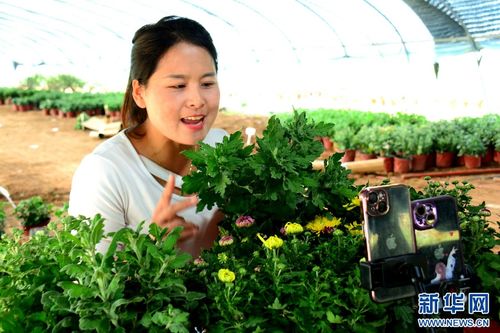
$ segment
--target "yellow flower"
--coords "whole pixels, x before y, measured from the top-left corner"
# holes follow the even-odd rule
[[[287,222],[284,227],[285,233],[286,235],[291,234],[296,234],[301,233],[303,232],[303,228],[301,224],[295,223]]]
[[[355,235],[361,235],[363,234],[362,227],[361,223],[354,221],[353,223],[345,225],[350,234],[354,236]]]
[[[281,247],[283,244],[283,240],[278,237],[275,235],[270,237],[266,240],[259,234],[257,234],[258,238],[263,242],[264,246],[270,249],[273,249]]]
[[[218,273],[218,277],[220,281],[227,283],[230,283],[234,281],[235,279],[235,273],[231,271],[228,269],[219,269]]]
[[[323,217],[317,216],[313,221],[309,222],[306,226],[307,229],[314,232],[318,234],[322,232],[332,232],[334,228],[341,224],[341,222],[339,218],[334,217],[331,219],[326,218],[328,217]]]
[[[360,201],[359,197],[354,197],[351,201],[351,202],[342,206],[345,208],[349,211],[354,209],[355,208],[360,206]]]

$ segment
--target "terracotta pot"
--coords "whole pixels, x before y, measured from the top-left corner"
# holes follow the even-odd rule
[[[27,227],[23,227],[23,234],[26,236],[30,236],[34,235],[37,231],[44,230],[50,221],[50,218],[38,225],[31,226]]]
[[[374,154],[367,154],[362,152],[358,150],[357,152],[356,150],[356,160],[366,160],[375,159],[376,157],[376,155]]]
[[[329,137],[322,137],[321,140],[325,149],[325,150],[330,151],[334,150],[333,149],[333,143]],[[111,117],[114,117],[113,111],[111,114]]]
[[[356,151],[351,149],[346,149],[344,152],[344,154],[340,161],[343,163],[345,162],[349,162],[354,161],[356,155]]]
[[[58,116],[59,112],[60,111],[56,108],[52,108],[51,110],[50,108],[50,112],[52,116]]]
[[[500,151],[495,151],[494,159],[496,162],[500,164]]]
[[[50,109],[45,108],[42,110],[43,112],[46,116],[50,116]]]
[[[378,158],[382,158],[384,161],[384,165],[385,171],[386,173],[393,172],[394,170],[394,158],[392,157],[382,157],[384,156]]]
[[[4,105],[5,104],[3,99],[0,99],[0,105]]]
[[[471,169],[480,168],[481,166],[481,158],[480,156],[468,155],[464,155],[464,163],[466,168]]]
[[[410,159],[401,158],[397,157],[394,157],[394,167],[393,169],[395,173],[403,174],[404,173],[408,173],[410,170]]]
[[[412,155],[411,160],[411,170],[414,171],[424,171],[426,168],[427,161],[428,155],[426,154],[420,154],[416,155]]]
[[[13,104],[13,110],[16,111],[20,111],[21,110],[21,106],[17,104]]]
[[[464,156],[457,156],[455,163],[456,166],[463,166],[465,165]]]
[[[427,158],[426,165],[426,169],[432,169],[436,167],[436,152],[431,152],[433,153],[429,153]]]
[[[436,152],[436,166],[439,168],[448,168],[452,167],[455,156],[455,152]]]
[[[494,156],[494,147],[490,146],[491,147],[488,147],[484,154],[484,155],[481,156],[481,165],[485,165],[493,162]]]

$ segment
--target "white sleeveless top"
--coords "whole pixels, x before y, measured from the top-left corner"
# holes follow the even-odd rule
[[[99,213],[105,220],[105,233],[116,231],[125,227],[136,229],[140,222],[145,221],[142,231],[146,233],[151,222],[152,214],[165,188],[153,176],[166,180],[171,172],[158,165],[145,157],[138,154],[123,130],[117,134],[96,147],[92,153],[84,157],[73,177],[69,201],[69,215],[92,217]],[[186,220],[199,226],[201,233],[215,213],[216,207],[196,213],[196,207],[190,207],[177,214]],[[220,129],[211,129],[203,142],[213,146],[228,133]],[[99,251],[104,252],[109,245],[109,241],[103,241],[98,247]],[[183,201],[185,197],[173,193],[172,202]],[[182,177],[174,174],[177,188],[182,186]]]

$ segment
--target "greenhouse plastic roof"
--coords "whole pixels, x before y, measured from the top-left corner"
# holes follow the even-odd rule
[[[171,0],[165,1],[127,0],[118,1],[36,0],[30,1],[0,0],[0,71],[5,73],[4,68],[30,67],[34,73],[36,69],[59,68],[61,72],[78,65],[82,72],[98,76],[111,71],[127,76],[132,35],[142,25],[155,22],[161,17],[173,14],[193,18],[203,24],[212,35],[219,52],[221,69],[247,67],[257,63],[261,68],[282,68],[284,72],[287,67],[300,65],[305,68],[310,64],[320,65],[348,59],[383,59],[408,61],[413,57],[438,57],[442,55],[457,54],[500,46],[500,0],[251,0]]]
[[[415,51],[422,42],[429,41],[428,32],[432,35],[438,53],[462,53],[500,45],[500,0],[370,0],[328,1],[306,0],[251,1],[235,0],[203,1],[188,0],[164,1],[87,1],[53,0],[32,1],[4,0],[0,2],[0,33],[1,53],[20,63],[29,59],[33,62],[71,63],[102,56],[110,50],[122,50],[120,46],[129,44],[133,32],[140,26],[157,20],[162,16],[173,14],[188,16],[200,20],[219,41],[223,39],[229,44],[224,49],[237,47],[249,50],[248,55],[258,61],[273,55],[287,53],[290,61],[302,61],[318,52],[327,53],[330,58],[385,56],[399,54],[406,56]],[[28,58],[26,53],[32,53]]]

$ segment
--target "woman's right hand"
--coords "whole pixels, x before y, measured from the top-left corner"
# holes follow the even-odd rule
[[[182,226],[183,230],[179,239],[179,243],[193,237],[197,234],[199,228],[195,224],[188,222],[183,218],[177,215],[178,212],[197,204],[198,200],[196,196],[189,197],[182,201],[173,204],[171,201],[175,186],[175,179],[173,175],[170,175],[160,199],[152,215],[152,222],[163,228],[167,228],[170,230],[178,226]]]

